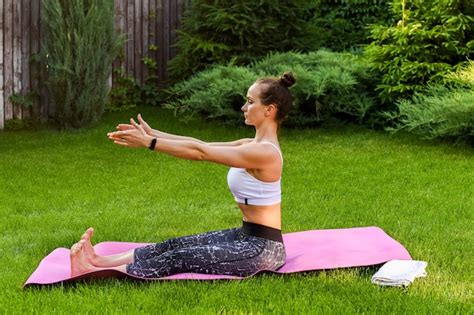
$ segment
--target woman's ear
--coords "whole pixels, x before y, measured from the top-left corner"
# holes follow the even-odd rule
[[[272,114],[276,115],[277,111],[277,107],[275,103],[274,105],[273,103],[269,105],[268,104],[266,111],[267,109],[267,111],[269,115]]]

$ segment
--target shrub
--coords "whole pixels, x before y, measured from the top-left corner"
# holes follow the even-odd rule
[[[333,53],[326,51],[320,51],[305,54],[292,52],[286,53],[274,53],[261,60],[246,67],[218,65],[198,73],[192,77],[175,85],[168,90],[171,96],[170,101],[164,106],[174,109],[177,114],[181,114],[189,118],[198,113],[209,118],[218,118],[224,121],[234,123],[242,123],[242,114],[240,109],[243,104],[248,87],[259,77],[280,75],[285,71],[291,70],[296,76],[298,82],[291,89],[294,100],[294,106],[284,123],[288,126],[304,126],[317,125],[330,120],[363,122],[373,105],[370,94],[371,78],[365,61],[359,56],[352,55],[348,53]]]
[[[214,118],[233,123],[240,119],[239,112],[242,102],[245,98],[248,87],[255,81],[256,76],[254,72],[247,68],[235,66],[227,66],[217,65],[195,75],[187,80],[182,81],[171,87],[168,91],[170,96],[168,102],[163,106],[175,110],[175,114],[180,115],[187,119],[191,118],[197,114],[209,118]]]
[[[148,75],[144,78],[144,82],[140,85],[134,77],[128,74],[124,67],[114,69],[114,84],[109,94],[109,101],[106,105],[106,110],[111,112],[120,111],[125,111],[135,107],[139,104],[149,106],[157,106],[160,100],[159,85],[159,78],[156,74],[158,69],[158,62],[148,55],[145,55],[141,60],[148,70]],[[151,45],[147,48],[151,51],[156,51],[159,47],[155,45]],[[123,56],[119,56],[119,58],[123,58]]]
[[[25,118],[21,119],[9,119],[5,121],[5,124],[4,129],[7,131],[15,131],[32,129],[38,126],[38,122],[33,120],[32,118]]]
[[[203,69],[208,65],[217,63],[224,64],[232,60],[238,65],[244,65],[257,58],[263,57],[270,51],[283,51],[296,50],[307,51],[313,48],[317,34],[311,31],[311,24],[306,22],[311,18],[311,9],[317,5],[314,1],[302,0],[287,1],[267,0],[246,0],[230,2],[226,0],[194,0],[190,9],[185,12],[180,29],[178,31],[178,40],[176,46],[180,52],[169,64],[170,75],[172,79],[181,79]]]
[[[123,68],[118,68],[113,70],[115,77],[115,82],[113,88],[110,90],[108,102],[106,104],[105,110],[110,112],[125,111],[136,107],[141,101],[141,90],[140,86],[134,77],[126,74],[126,70]]]
[[[371,29],[373,41],[366,49],[366,54],[374,69],[382,74],[381,81],[377,87],[381,100],[387,103],[393,103],[399,98],[408,98],[416,92],[422,92],[428,84],[432,85],[441,82],[444,76],[453,66],[458,68],[466,63],[467,58],[474,59],[474,2],[467,0],[450,0],[408,1],[402,0],[393,2],[393,9],[402,18],[395,26],[375,25]]]
[[[98,120],[103,113],[109,89],[108,80],[111,73],[112,62],[116,57],[123,42],[123,39],[114,34],[113,14],[113,0],[86,0],[44,0],[42,4],[42,20],[46,29],[46,35],[43,45],[44,60],[47,66],[48,76],[46,84],[49,94],[49,100],[54,109],[53,120],[61,127],[68,127],[79,128],[90,124]]]
[[[317,46],[328,48],[334,51],[357,50],[363,45],[370,43],[368,25],[373,24],[390,24],[395,21],[393,15],[390,10],[389,0],[319,0],[318,6],[315,10],[314,17],[312,21],[317,30]]]
[[[454,87],[438,84],[429,87],[425,94],[417,93],[411,100],[403,100],[398,103],[398,112],[387,113],[387,117],[397,122],[395,127],[388,129],[393,131],[406,130],[430,139],[437,138],[449,138],[459,141],[467,141],[474,145],[474,62],[470,62],[468,67],[455,73],[449,74],[447,79],[451,82],[457,82]]]

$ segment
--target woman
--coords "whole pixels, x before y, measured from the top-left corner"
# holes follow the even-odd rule
[[[208,161],[230,166],[228,177],[228,185],[243,215],[243,227],[228,229],[172,239],[163,242],[142,247],[119,255],[101,256],[96,254],[91,244],[93,229],[88,229],[79,242],[71,247],[71,271],[73,276],[104,269],[114,269],[141,278],[157,278],[185,272],[242,276],[248,276],[260,270],[276,270],[285,263],[285,251],[281,231],[281,178],[283,159],[279,146],[277,134],[279,126],[291,107],[292,99],[288,88],[296,82],[293,75],[287,72],[278,79],[268,78],[258,80],[248,89],[246,102],[242,108],[246,124],[254,126],[256,130],[255,138],[219,143],[207,143],[193,138],[169,134],[153,129],[138,115],[139,125],[131,118],[131,124],[119,124],[116,132],[108,133],[108,137],[116,144],[128,147],[144,147],[181,158],[199,161]]]

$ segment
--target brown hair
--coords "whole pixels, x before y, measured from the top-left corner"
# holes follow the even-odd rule
[[[262,104],[265,105],[275,104],[277,106],[277,110],[276,119],[279,124],[283,121],[290,109],[293,101],[293,99],[290,93],[289,88],[297,81],[291,72],[285,72],[281,77],[277,78],[265,78],[259,79],[255,82],[262,85],[260,93],[260,99]]]

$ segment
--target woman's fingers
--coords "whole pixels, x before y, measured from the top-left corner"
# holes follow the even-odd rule
[[[118,124],[116,128],[118,130],[122,131],[129,130],[133,130],[134,128],[134,126],[129,124]]]
[[[140,123],[141,124],[145,126],[149,126],[148,125],[144,120],[141,115],[142,114],[138,114],[138,115],[137,117]]]
[[[127,142],[123,141],[115,140],[114,143],[122,146],[127,146],[128,148],[129,144]]]
[[[142,114],[140,114],[139,113],[137,117],[140,123],[140,126],[141,124],[144,128],[144,129],[148,131],[149,129],[151,132],[151,127],[149,126],[147,122],[145,122],[141,115]]]
[[[109,136],[117,136],[132,135],[134,133],[135,129],[131,130],[127,130],[121,131],[110,132],[106,134]]]
[[[141,125],[136,125],[136,126],[138,129],[139,130],[142,132],[142,135],[146,135],[146,133],[144,129]]]
[[[125,134],[120,131],[116,132],[111,132],[107,133],[107,137],[111,140],[116,141],[125,141],[126,134]]]

